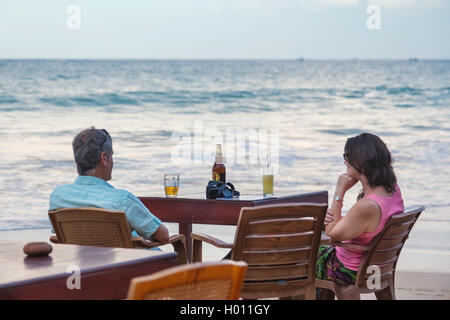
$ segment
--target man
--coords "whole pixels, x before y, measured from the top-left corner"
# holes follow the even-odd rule
[[[105,129],[98,130],[93,127],[79,132],[75,137],[72,144],[77,170],[79,175],[73,183],[56,187],[50,197],[49,211],[65,208],[88,207],[97,207],[111,210],[124,211],[131,229],[146,239],[161,242],[166,242],[169,238],[169,234],[167,228],[162,224],[160,219],[154,216],[142,203],[136,196],[125,190],[116,189],[107,182],[111,179],[113,164],[112,138]]]

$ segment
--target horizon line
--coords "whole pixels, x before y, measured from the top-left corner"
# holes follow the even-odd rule
[[[188,60],[195,61],[203,61],[207,60],[214,61],[227,61],[231,60],[242,61],[250,60],[273,61],[359,61],[372,61],[376,60],[393,61],[408,61],[413,60],[417,61],[424,60],[450,60],[450,57],[442,58],[422,58],[414,56],[404,58],[359,58],[355,57],[349,58],[307,58],[303,57],[293,58],[135,58],[131,57],[127,58],[122,57],[114,58],[80,58],[82,57],[75,58],[71,57],[65,58],[56,57],[42,58],[22,57],[16,58],[4,57],[0,57],[0,60],[167,60],[177,60],[184,61]]]

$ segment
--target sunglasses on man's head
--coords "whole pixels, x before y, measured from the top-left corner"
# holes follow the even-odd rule
[[[104,129],[100,129],[99,131],[104,135],[105,139],[102,144],[101,143],[100,150],[101,150],[108,139],[108,137],[110,137],[109,133]]]

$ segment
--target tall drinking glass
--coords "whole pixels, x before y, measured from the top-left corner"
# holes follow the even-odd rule
[[[273,197],[274,193],[273,188],[274,190],[274,179],[273,168],[271,167],[263,167],[262,171],[263,187],[263,196],[264,198]]]
[[[176,198],[178,193],[179,185],[179,174],[164,174],[164,183],[165,193],[167,198]]]

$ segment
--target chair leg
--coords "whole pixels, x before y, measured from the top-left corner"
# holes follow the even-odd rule
[[[396,300],[395,293],[394,279],[392,276],[389,280],[389,284],[385,289],[375,292],[375,293],[377,300]]]
[[[335,300],[335,295],[334,291],[327,289],[322,288],[318,288],[318,289],[316,292],[319,294],[316,294],[316,299],[319,300]],[[318,291],[320,292],[317,292]]]
[[[356,285],[343,286],[337,285],[336,288],[336,296],[338,300],[360,300],[360,292],[358,286]]]
[[[192,261],[193,263],[196,262],[202,262],[202,241],[193,239]]]
[[[309,285],[305,287],[304,286],[303,293],[297,295],[291,296],[285,296],[279,297],[279,300],[316,300],[316,289],[315,285]]]
[[[178,255],[180,265],[181,264],[186,264],[188,263],[186,247],[185,242],[181,240],[179,241],[173,242],[172,244],[174,248],[174,250]]]
[[[305,287],[305,293],[304,295],[306,300],[316,300],[316,289],[315,284],[312,284]]]

